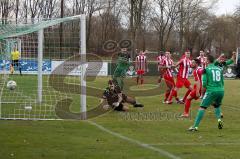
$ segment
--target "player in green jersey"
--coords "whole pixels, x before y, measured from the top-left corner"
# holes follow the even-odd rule
[[[122,48],[120,53],[118,53],[117,64],[117,66],[114,72],[113,77],[114,82],[119,86],[122,91],[123,89],[124,84],[123,81],[124,77],[125,79],[126,73],[127,72],[130,65],[130,55],[128,53],[126,48]]]
[[[230,65],[234,63],[235,63],[236,57],[236,52],[234,52],[236,51],[232,52],[232,56],[231,59],[229,59],[227,60],[224,54],[220,54],[222,55],[214,62],[214,66],[215,65],[221,68],[222,69],[224,69]],[[223,118],[223,113],[221,113],[221,118]],[[215,104],[216,103],[213,103],[213,107]]]
[[[215,65],[224,69],[224,67],[226,67],[234,63],[236,59],[236,52],[233,52],[232,55],[231,59],[226,60],[225,56],[226,55],[222,54],[221,55],[214,63],[214,65]]]
[[[207,56],[207,61],[208,65],[204,72],[202,79],[203,88],[206,88],[206,92],[204,96],[199,109],[193,126],[188,129],[190,131],[197,131],[198,129],[198,127],[204,115],[205,111],[210,105],[214,103],[215,110],[215,114],[218,121],[218,128],[221,129],[223,128],[223,124],[221,118],[221,108],[222,100],[224,96],[224,91],[223,74],[223,70],[214,64],[214,57],[210,55]]]

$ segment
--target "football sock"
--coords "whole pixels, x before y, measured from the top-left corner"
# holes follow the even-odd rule
[[[137,77],[137,85],[139,82],[139,77]]]
[[[188,90],[185,95],[183,99],[183,102],[185,102],[185,100],[186,100],[188,95],[190,94],[191,90],[188,89]]]
[[[164,101],[167,101],[168,97],[169,97],[170,93],[168,90],[166,93],[165,91],[165,97]]]
[[[215,108],[215,115],[217,119],[221,119],[221,108],[219,107],[217,108]]]
[[[189,110],[191,105],[191,99],[186,99],[185,102],[185,107],[184,112],[185,114],[189,114]]]
[[[177,92],[173,89],[172,89],[169,96],[168,101],[172,101],[172,97],[178,98],[177,97]]]
[[[206,110],[200,109],[199,109],[195,120],[193,128],[194,127],[198,127],[204,115],[205,111]]]
[[[142,80],[141,78],[141,84],[145,83],[144,82],[143,78]]]

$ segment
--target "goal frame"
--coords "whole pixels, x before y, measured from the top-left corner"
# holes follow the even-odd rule
[[[80,77],[81,85],[81,91],[80,96],[81,102],[78,104],[80,104],[81,118],[82,120],[86,120],[87,118],[86,95],[86,84],[87,86],[86,79],[86,70],[87,66],[86,61],[86,17],[85,13],[80,15],[73,16],[71,17],[67,17],[68,20],[79,18],[80,20],[79,43],[80,48],[79,50],[79,54],[81,58],[81,73],[79,79]],[[44,40],[44,29],[48,27],[49,27],[49,25],[45,25],[47,26],[34,31],[38,32],[38,39],[37,58],[38,62],[37,83],[38,84],[37,89],[37,103],[42,103],[43,101],[43,72],[42,68],[43,68]],[[2,116],[2,90],[0,90],[0,119],[8,119],[8,120],[12,119],[16,120],[21,118],[6,118]],[[23,118],[21,119],[23,120],[62,120],[60,119],[39,119],[27,118]],[[15,35],[8,37],[11,38],[16,38],[20,35],[17,32]],[[17,47],[20,52],[21,52],[21,42],[19,43]],[[57,24],[58,23],[53,23],[53,25]]]

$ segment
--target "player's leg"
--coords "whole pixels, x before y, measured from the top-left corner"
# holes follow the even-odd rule
[[[177,77],[177,79],[175,87],[172,89],[168,99],[168,103],[172,103],[172,99],[174,96],[176,100],[178,104],[179,103],[181,102],[178,97],[177,93],[179,89],[183,87],[184,84],[181,78]]]
[[[143,73],[144,73],[142,69],[140,77],[141,81],[141,86],[144,82]]]
[[[20,75],[22,75],[21,69],[21,65],[19,60],[17,60],[17,66],[19,70]]]
[[[140,103],[137,102],[134,98],[127,96],[123,94],[123,101],[132,105],[135,107],[144,107],[144,105]]]
[[[215,100],[214,105],[215,111],[215,115],[217,119],[218,123],[218,128],[221,129],[223,128],[223,123],[221,119],[222,118],[221,115],[222,117],[221,108],[222,100],[224,96],[224,92],[222,91],[218,91],[220,92],[215,92],[216,99]]]
[[[188,96],[191,92],[193,90],[190,82],[188,79],[185,79],[184,82],[184,86],[188,89],[184,96],[182,100],[183,103],[185,103],[185,99],[186,100]]]
[[[197,99],[196,94],[196,90],[192,90],[191,92],[186,99],[185,102],[184,113],[180,116],[183,117],[189,117],[189,111],[191,106],[191,102],[193,99]]]
[[[212,105],[210,104],[214,101],[215,97],[213,93],[214,92],[206,92],[204,96],[201,104],[196,117],[195,120],[194,125],[188,129],[190,130],[188,131],[197,131],[200,123],[205,113],[205,111],[209,105]]]
[[[10,64],[10,73],[13,74],[14,73],[14,69],[13,64],[14,63]]]
[[[114,72],[113,76],[113,80],[115,83],[116,84],[119,86],[122,91],[123,89],[124,84],[123,81],[123,77],[124,79],[123,73],[125,76],[124,72],[125,74],[124,70],[120,69],[122,68],[117,67]]]
[[[165,98],[163,103],[166,103],[167,101],[171,91],[174,87],[172,83],[170,82],[168,78],[164,77],[167,88],[165,92]]]
[[[115,111],[128,111],[130,109],[122,103],[120,103],[119,106],[114,108]]]
[[[140,70],[137,70],[137,78],[136,76],[137,86],[139,84],[140,74]]]

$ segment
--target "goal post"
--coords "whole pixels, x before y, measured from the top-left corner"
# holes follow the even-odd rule
[[[86,15],[79,15],[75,16],[55,19],[33,20],[18,20],[17,25],[14,20],[8,19],[8,24],[0,24],[0,54],[1,52],[0,61],[1,66],[0,71],[0,119],[12,119],[35,120],[58,120],[59,118],[56,113],[56,105],[62,100],[67,99],[71,99],[73,102],[69,108],[76,112],[80,112],[79,114],[81,119],[87,119],[87,93],[86,89],[87,85],[86,78],[87,71],[86,48]],[[18,65],[14,65],[14,72],[11,74],[10,67],[12,64],[11,52],[13,51],[13,47],[17,48],[21,55]],[[17,85],[16,89],[10,90],[6,87],[6,83],[10,80],[16,81]],[[18,70],[20,66],[22,71],[22,75],[21,77]],[[53,73],[54,75],[53,82],[50,77]],[[63,103],[61,106],[64,107]]]
[[[37,73],[38,77],[38,97],[37,99],[38,103],[42,103],[42,78],[43,78],[42,74],[42,70],[43,56],[43,51],[44,39],[43,41],[44,37],[44,33],[43,29],[40,29],[38,32],[38,75]]]
[[[81,83],[81,97],[80,95],[81,101],[81,113],[82,117],[80,117],[84,120],[87,119],[87,113],[86,115],[87,110],[86,103],[86,71],[86,17],[85,15],[81,15],[80,20],[80,29],[81,27],[80,36],[80,44],[81,48],[80,50],[81,60],[82,66],[80,79]]]

